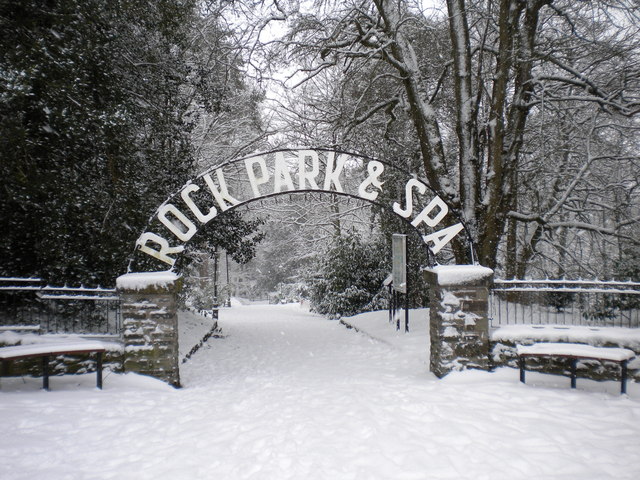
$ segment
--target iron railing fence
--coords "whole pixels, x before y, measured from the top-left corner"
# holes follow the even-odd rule
[[[490,295],[490,317],[492,327],[510,324],[559,325],[579,325],[584,326],[640,328],[640,283],[590,280],[500,280],[496,279]]]
[[[42,333],[116,334],[121,334],[120,299],[115,290],[108,288],[68,287],[45,286],[40,279],[34,278],[0,278],[0,329],[5,330],[15,329],[24,330],[36,330]]]

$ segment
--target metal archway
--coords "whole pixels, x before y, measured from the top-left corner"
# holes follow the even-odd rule
[[[467,228],[448,203],[437,195],[427,182],[413,174],[388,162],[353,153],[324,149],[307,149],[301,148],[265,152],[227,161],[206,170],[167,197],[150,218],[145,230],[139,237],[129,265],[130,272],[137,259],[153,260],[155,271],[173,269],[177,258],[184,250],[186,245],[202,227],[224,213],[263,199],[295,193],[319,192],[361,199],[391,211],[419,233],[432,259],[457,236],[464,232],[470,251],[470,258],[475,259],[473,240]],[[404,185],[399,199],[397,185]],[[385,183],[392,185],[393,191],[385,190]]]

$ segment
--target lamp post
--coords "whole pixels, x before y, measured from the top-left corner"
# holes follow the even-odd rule
[[[216,246],[213,257],[214,261],[213,277],[214,285],[214,292],[212,306],[212,314],[213,318],[217,320],[219,317],[218,306],[219,308],[218,297],[218,251]]]

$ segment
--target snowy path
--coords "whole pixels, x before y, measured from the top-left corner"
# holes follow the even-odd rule
[[[384,479],[635,479],[640,477],[640,387],[632,383],[629,398],[601,391],[571,391],[564,383],[558,388],[518,384],[516,370],[504,369],[496,373],[468,372],[437,380],[426,371],[424,352],[412,348],[401,350],[290,306],[249,306],[225,310],[220,320],[226,339],[213,339],[182,367],[183,390],[174,390],[158,382],[135,375],[109,375],[103,392],[91,388],[93,375],[82,379],[82,385],[56,378],[51,392],[39,391],[29,383],[23,390],[11,382],[0,393],[0,418],[3,434],[0,438],[0,478],[5,479],[248,479],[273,480],[294,479],[371,480]]]

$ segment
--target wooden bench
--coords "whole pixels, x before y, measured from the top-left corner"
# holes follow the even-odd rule
[[[0,347],[0,359],[2,362],[2,376],[7,373],[9,363],[15,360],[38,357],[42,357],[43,381],[43,389],[49,390],[49,370],[48,366],[50,357],[61,355],[74,355],[95,353],[97,362],[96,375],[97,373],[97,387],[102,390],[102,356],[106,349],[103,343],[95,341],[78,341],[64,343],[58,342],[24,345],[5,347]]]
[[[626,394],[627,368],[628,361],[635,358],[635,353],[630,350],[622,348],[596,347],[588,345],[571,343],[538,343],[526,346],[522,345],[517,345],[517,352],[520,371],[520,381],[525,384],[525,362],[527,357],[549,357],[566,358],[570,360],[570,368],[571,388],[576,388],[576,373],[578,360],[585,359],[589,359],[614,362],[619,364],[621,368],[621,394]]]

